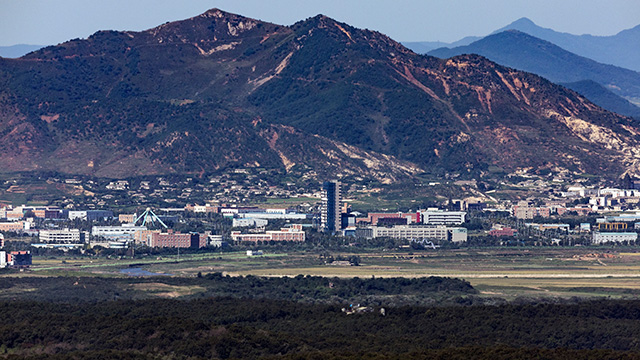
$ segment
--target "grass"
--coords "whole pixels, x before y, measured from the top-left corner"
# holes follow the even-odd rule
[[[309,275],[332,277],[410,277],[441,276],[462,278],[468,281],[481,292],[481,296],[514,299],[521,296],[548,297],[603,297],[624,298],[640,296],[640,254],[624,249],[616,250],[600,248],[485,248],[481,249],[431,250],[410,252],[406,251],[384,252],[380,251],[332,252],[333,256],[343,256],[358,255],[361,260],[361,266],[339,266],[325,265],[317,253],[298,252],[294,253],[266,253],[262,256],[248,257],[245,252],[193,254],[181,255],[179,261],[176,255],[138,259],[75,258],[67,257],[48,258],[36,257],[31,271],[9,273],[10,276],[90,276],[123,277],[119,269],[131,267],[141,267],[150,272],[192,277],[199,273],[221,272],[232,275],[286,276]],[[191,294],[198,289],[161,289],[158,296],[173,296],[177,294]]]
[[[299,197],[295,198],[288,198],[284,199],[274,198],[267,198],[264,203],[257,204],[258,207],[266,205],[271,208],[277,207],[281,207],[285,208],[292,207],[302,204],[307,203],[314,203],[320,200],[318,198],[308,197]]]
[[[104,268],[138,266],[147,266],[176,263],[189,263],[188,266],[192,266],[194,262],[199,263],[210,260],[218,259],[222,260],[239,259],[255,259],[255,257],[248,257],[245,252],[234,252],[232,253],[220,253],[198,254],[183,255],[179,257],[175,255],[161,257],[141,259],[124,259],[126,260],[98,258],[100,259],[44,259],[35,257],[31,270],[35,272],[57,270],[66,270],[73,271],[77,269],[89,269],[104,270]],[[287,254],[265,254],[261,256],[265,258],[288,256]]]

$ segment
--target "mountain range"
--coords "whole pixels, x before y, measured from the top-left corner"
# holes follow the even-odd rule
[[[506,30],[483,38],[468,45],[454,48],[442,48],[430,51],[429,55],[446,58],[462,54],[479,54],[501,64],[540,75],[556,83],[567,83],[588,80],[592,80],[600,84],[619,96],[636,101],[640,100],[640,73],[616,66],[602,64],[590,59],[571,53],[552,43],[516,30]],[[633,115],[627,111],[624,115]]]
[[[18,45],[6,46],[0,46],[0,57],[11,58],[18,58],[30,52],[35,51],[45,46],[38,45],[16,44]]]
[[[526,18],[522,18],[507,26],[496,31],[495,33],[502,32],[506,30],[517,30],[550,42],[570,52],[596,61],[605,64],[609,64],[629,69],[636,71],[640,71],[640,25],[622,31],[612,36],[575,35],[567,33],[558,32],[551,29],[540,27],[530,20]]]
[[[629,69],[640,72],[640,25],[633,28],[624,30],[615,35],[609,36],[577,35],[559,32],[538,26],[528,18],[521,18],[503,27],[494,31],[489,36],[509,30],[516,30],[552,43],[570,52],[599,62]],[[439,42],[403,42],[404,45],[418,53],[425,54],[433,50],[444,47],[453,48],[468,45],[483,38],[482,36],[469,36],[451,43]]]
[[[61,172],[116,177],[178,172],[199,174],[232,167],[278,168],[290,173],[371,177],[387,182],[421,172],[479,174],[503,171],[537,172],[564,171],[612,176],[639,172],[640,130],[634,120],[604,110],[574,92],[533,74],[505,67],[473,54],[444,59],[418,55],[379,32],[358,29],[321,15],[287,26],[272,24],[213,9],[198,16],[139,32],[99,31],[85,40],[75,40],[38,50],[18,59],[0,59],[0,171],[56,170]]]

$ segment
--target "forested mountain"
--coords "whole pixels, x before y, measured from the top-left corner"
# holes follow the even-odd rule
[[[500,66],[480,56],[470,55],[444,60],[416,54],[381,33],[353,28],[321,15],[287,26],[262,22],[213,9],[201,15],[140,32],[101,31],[84,40],[75,40],[36,51],[19,59],[0,59],[0,146],[4,155],[0,160],[3,171],[50,169],[70,173],[86,173],[112,177],[177,172],[200,173],[235,166],[265,167],[370,176],[390,180],[420,171],[478,173],[494,168],[536,171],[547,169],[615,175],[628,171],[637,172],[639,133],[632,120],[605,111],[575,93],[535,75]]]

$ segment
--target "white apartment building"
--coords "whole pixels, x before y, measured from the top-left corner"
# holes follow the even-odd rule
[[[402,239],[415,240],[431,239],[438,240],[446,240],[454,242],[463,242],[467,241],[467,229],[459,227],[451,228],[443,226],[421,226],[398,225],[390,227],[369,227],[372,231],[370,235],[374,238],[381,237],[386,237]]]
[[[130,224],[125,224],[121,226],[93,226],[91,234],[95,237],[98,236],[103,237],[109,240],[133,240],[136,231],[141,231],[148,230],[146,226],[134,226]]]
[[[39,233],[39,241],[46,243],[68,243],[75,244],[83,242],[84,239],[81,240],[82,237],[79,229],[57,229],[53,230],[41,230]]]
[[[101,219],[105,219],[113,217],[113,212],[108,210],[80,210],[78,211],[69,211],[68,216],[69,220],[73,220],[78,219],[88,221],[93,221]]]
[[[418,221],[424,224],[429,225],[457,225],[461,224],[465,222],[466,212],[458,211],[447,211],[436,209],[429,209],[425,210],[419,210],[418,213],[419,217]]]
[[[268,220],[264,219],[256,218],[233,218],[232,221],[232,226],[235,227],[262,227],[268,225]]]

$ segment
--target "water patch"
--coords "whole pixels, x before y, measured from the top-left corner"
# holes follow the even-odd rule
[[[150,272],[141,268],[128,268],[126,269],[122,269],[121,268],[120,273],[125,274],[129,276],[136,276],[140,277],[145,276],[172,276],[173,274],[162,273],[158,273]]]

